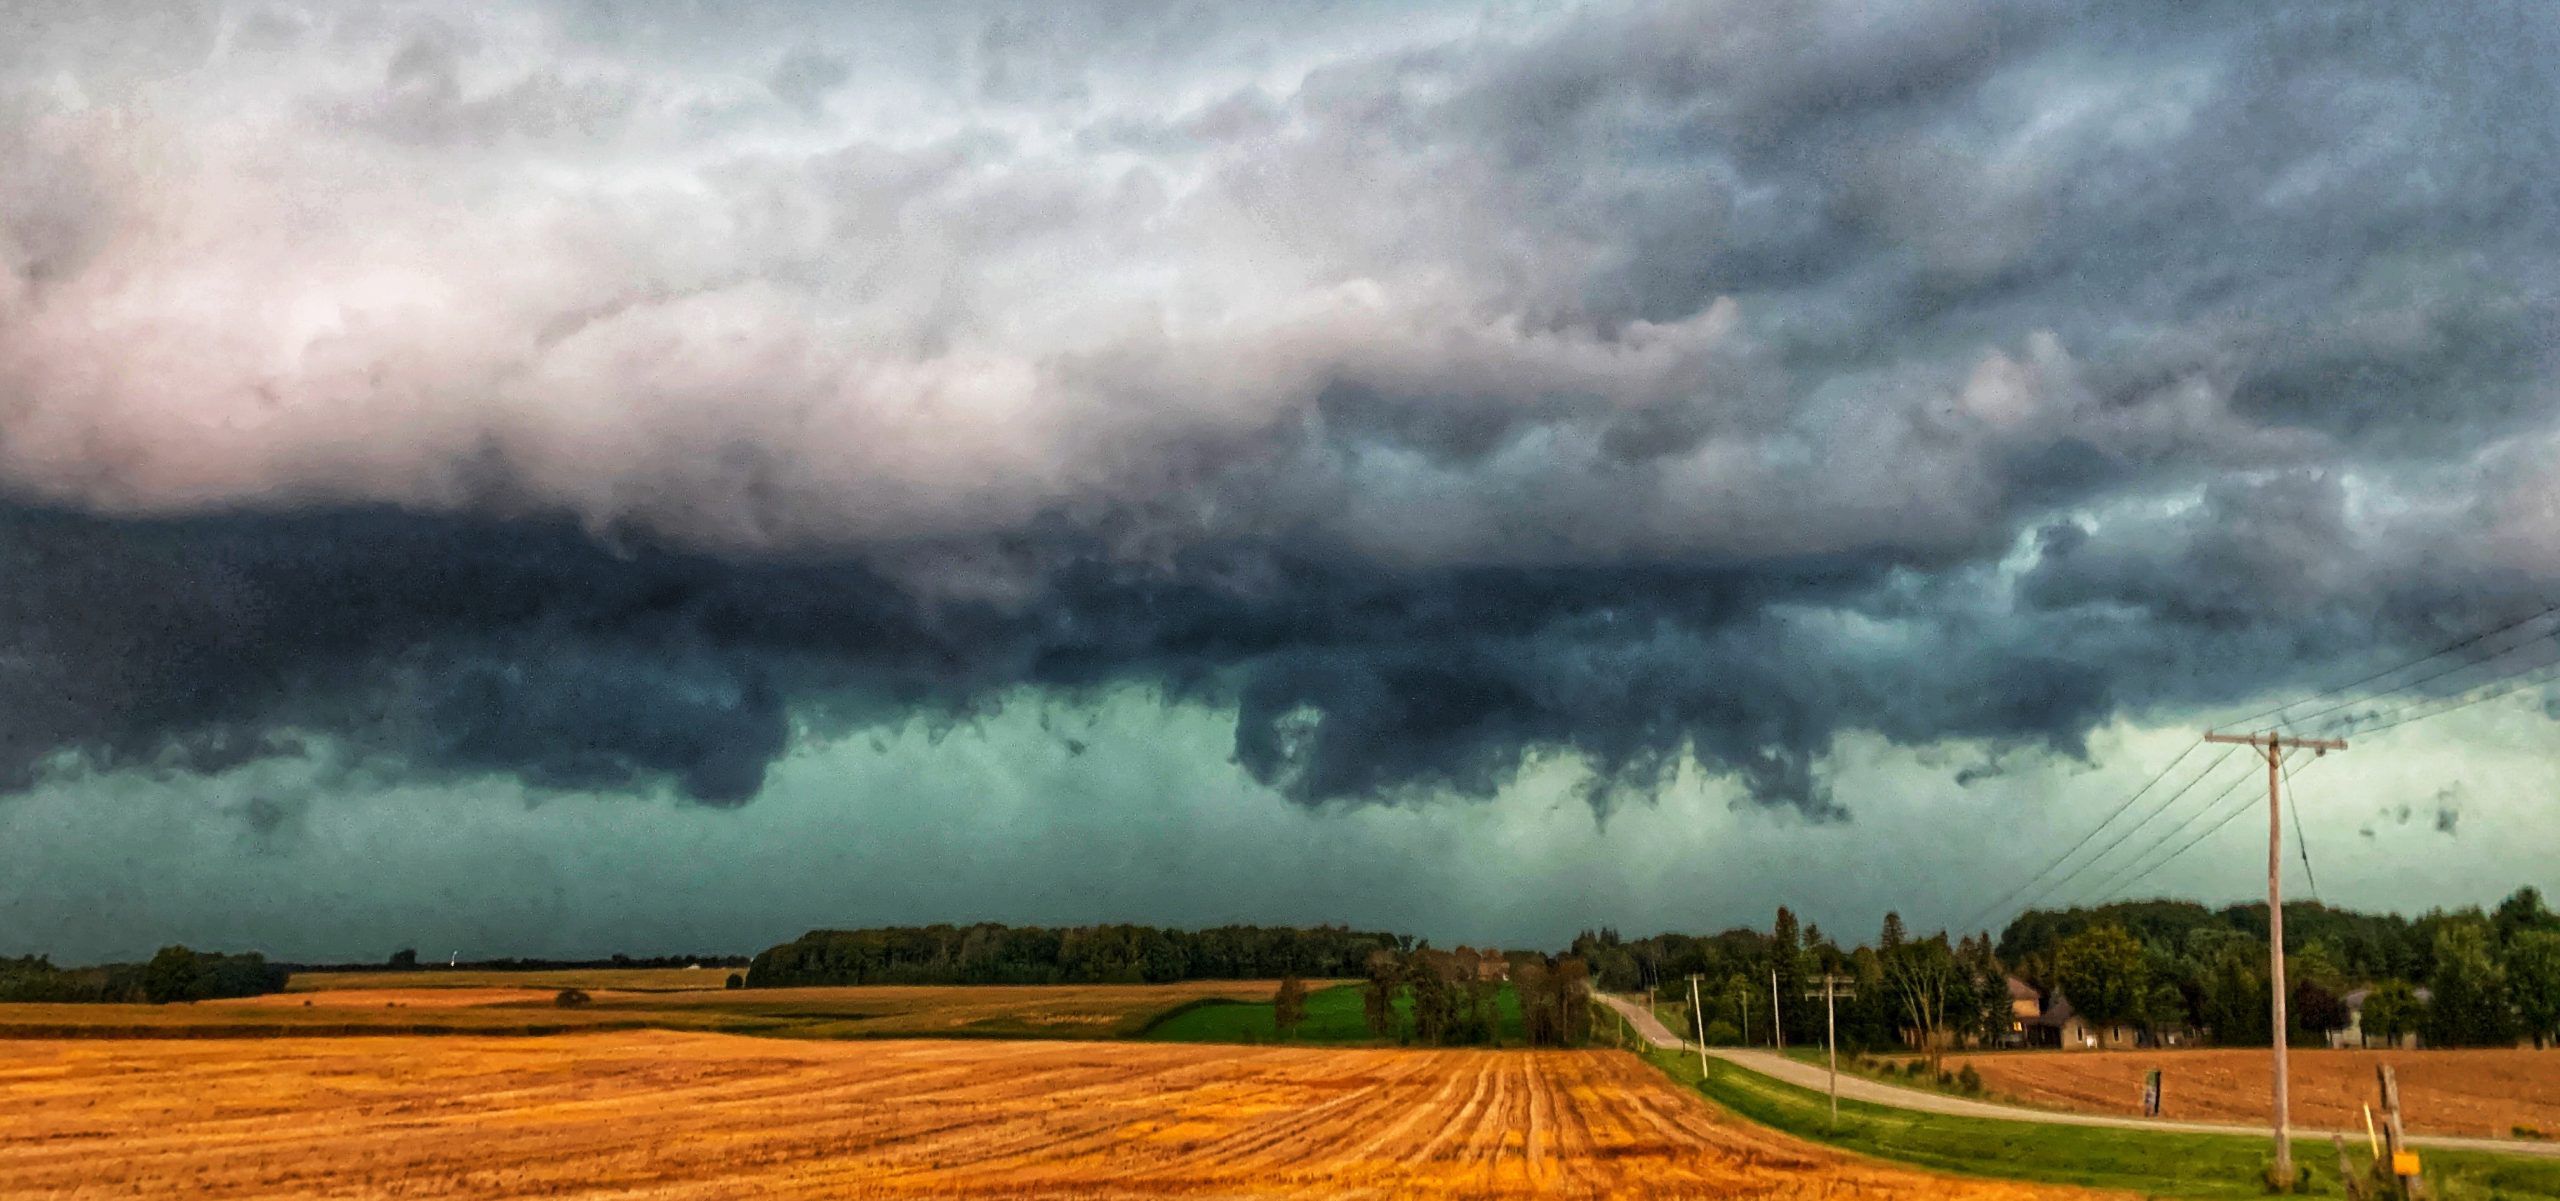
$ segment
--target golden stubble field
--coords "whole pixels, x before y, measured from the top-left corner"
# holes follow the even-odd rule
[[[2391,1063],[2400,1083],[2408,1128],[2422,1133],[2509,1137],[2518,1125],[2560,1135],[2560,1050],[2468,1049],[2415,1051],[2295,1050],[2289,1055],[2291,1116],[2296,1125],[2307,1129],[2364,1131],[2363,1107],[2377,1100],[2376,1065]],[[1948,1057],[1949,1071],[1971,1063],[1993,1091],[2044,1107],[2103,1113],[2138,1114],[2144,1074],[2155,1067],[2163,1072],[2164,1116],[2191,1121],[2257,1122],[2267,1120],[2271,1089],[2271,1053],[2265,1050],[2190,1049],[2159,1051],[2038,1051]]]
[[[731,990],[718,986],[725,973],[712,976],[709,988],[665,988],[662,977],[702,979],[702,973],[643,972],[477,974],[395,973],[333,976],[317,983],[298,976],[291,991],[264,996],[173,1005],[0,1004],[0,1038],[91,1037],[233,1037],[390,1034],[544,1034],[650,1028],[822,1038],[937,1036],[1101,1038],[1133,1036],[1168,1008],[1203,999],[1269,1000],[1278,981],[1197,981],[1158,985],[968,986],[873,986]],[[587,989],[592,1002],[577,1008],[559,1008],[553,1000],[562,985]]]
[[[0,1064],[0,1196],[816,1198],[820,1197],[1923,1198],[1968,1201],[2070,1195],[2066,1189],[1947,1178],[1845,1157],[1726,1119],[1625,1053],[1350,1050],[993,1040],[779,1041],[684,1032],[636,1031],[531,1038],[389,1038],[17,1041]]]

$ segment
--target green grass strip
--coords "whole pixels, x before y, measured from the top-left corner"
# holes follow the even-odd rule
[[[1394,1045],[1394,1039],[1380,1040],[1367,1027],[1361,985],[1342,985],[1317,990],[1308,994],[1305,1019],[1291,1038],[1281,1038],[1274,1024],[1275,1006],[1270,1002],[1250,1002],[1214,999],[1177,1006],[1156,1017],[1139,1036],[1151,1041],[1340,1046],[1365,1045]],[[1517,995],[1505,984],[1495,997],[1502,1046],[1524,1046],[1526,1041]],[[1400,1027],[1410,1022],[1410,999],[1400,993],[1395,1004]]]
[[[1655,1049],[1643,1056],[1661,1071],[1739,1116],[1801,1138],[1853,1152],[1955,1173],[2128,1191],[2152,1197],[2244,1198],[2265,1196],[2262,1175],[2271,1160],[2265,1141],[2225,1135],[2046,1124],[1935,1114],[1843,1098],[1837,1125],[1832,1124],[1827,1096],[1718,1060],[1702,1082],[1695,1054]],[[2427,1175],[2441,1201],[2560,1198],[2560,1160],[2425,1149]],[[2297,1165],[2310,1170],[2309,1196],[2340,1196],[2334,1148],[2328,1141],[2297,1138],[2293,1149]],[[2362,1161],[2366,1148],[2351,1144],[2351,1152]]]

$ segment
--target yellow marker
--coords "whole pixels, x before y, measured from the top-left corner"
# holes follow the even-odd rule
[[[2369,1144],[2374,1158],[2379,1159],[2381,1155],[2381,1145],[2372,1115],[2371,1106],[2368,1104],[2363,1106],[2364,1119],[2368,1129]]]
[[[2394,1153],[2392,1161],[2394,1175],[2405,1177],[2412,1177],[2420,1175],[2420,1156],[2414,1152],[2403,1151]]]

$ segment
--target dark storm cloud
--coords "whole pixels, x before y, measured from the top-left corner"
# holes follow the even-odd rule
[[[108,39],[78,5],[20,5],[0,84],[0,179],[0,490],[25,500],[0,519],[0,781],[74,763],[216,770],[311,745],[434,773],[510,773],[542,788],[649,789],[739,804],[796,743],[921,713],[953,721],[1027,687],[1070,695],[1134,681],[1234,709],[1236,762],[1302,801],[1489,793],[1547,755],[1587,764],[1595,805],[1647,794],[1694,761],[1814,820],[1842,817],[1825,758],[1844,733],[2076,753],[2113,718],[2217,706],[2515,614],[2560,575],[2552,374],[2560,225],[2556,20],[2539,6],[1801,3],[1599,4],[1562,14],[1346,5],[1316,23],[1180,5],[720,12],[700,6],[311,7],[167,18]]]

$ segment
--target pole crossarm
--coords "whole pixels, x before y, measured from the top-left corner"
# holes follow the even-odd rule
[[[2343,740],[2287,737],[2273,733],[2235,735],[2209,732],[2203,738],[2208,743],[2254,746],[2263,749],[2279,745],[2291,749],[2305,749],[2323,753],[2333,750],[2342,751],[2349,749],[2349,744]]]

